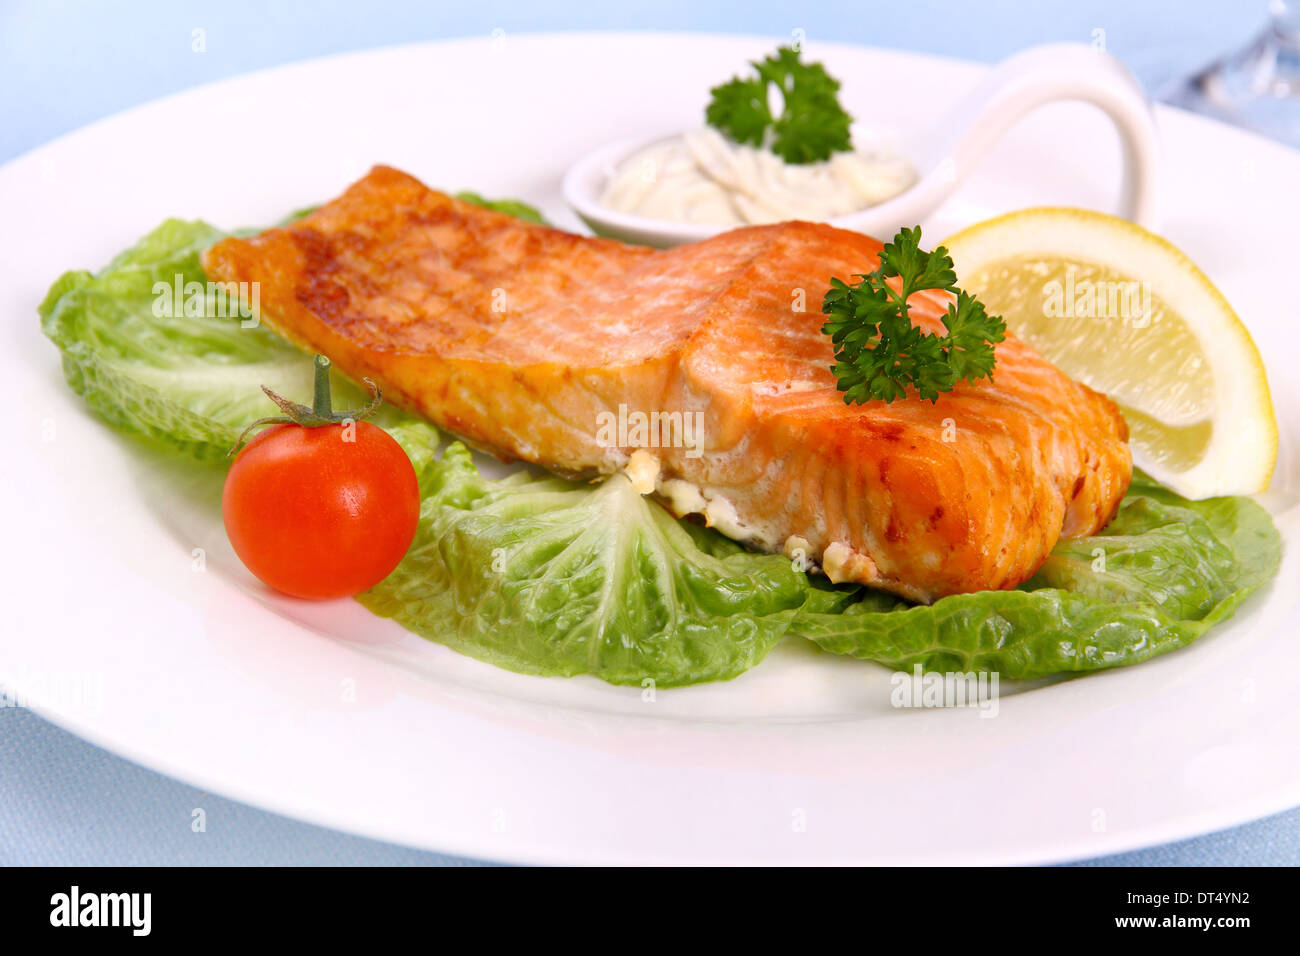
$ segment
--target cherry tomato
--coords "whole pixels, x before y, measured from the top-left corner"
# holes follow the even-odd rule
[[[403,558],[416,532],[420,502],[417,478],[405,451],[384,430],[366,422],[308,427],[284,423],[267,428],[240,451],[229,471],[223,491],[223,519],[232,546],[247,568],[268,586],[299,598],[322,599],[350,596],[370,588],[387,576]],[[355,440],[345,440],[353,428]]]

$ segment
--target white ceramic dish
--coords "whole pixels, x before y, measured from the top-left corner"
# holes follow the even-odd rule
[[[602,33],[439,43],[332,58],[234,79],[141,107],[63,138],[1,169],[0,372],[22,411],[9,419],[0,478],[7,510],[0,682],[62,726],[130,759],[221,794],[328,826],[473,857],[520,861],[1028,862],[1091,856],[1187,836],[1300,804],[1297,590],[1300,533],[1297,387],[1300,335],[1282,280],[1300,259],[1300,156],[1279,146],[1178,112],[1159,110],[1166,233],[1211,273],[1265,348],[1282,425],[1282,452],[1269,504],[1287,541],[1282,577],[1224,626],[1187,650],[1129,669],[1034,689],[1005,689],[999,712],[892,710],[888,672],[790,643],[736,682],[660,692],[654,700],[592,680],[545,680],[502,672],[416,638],[349,602],[309,605],[265,594],[238,565],[223,538],[214,482],[119,437],[95,419],[63,384],[55,350],[40,334],[34,308],[62,269],[98,266],[168,215],[201,216],[226,226],[262,223],[336,193],[378,160],[397,165],[435,184],[533,200],[560,223],[578,226],[557,190],[567,165],[604,142],[688,126],[718,75],[771,48],[773,39]],[[1090,108],[1069,104],[1044,107],[1007,132],[950,201],[922,222],[929,238],[1010,208],[1052,202],[1113,209],[1120,162],[1109,122]],[[934,113],[985,73],[976,65],[860,48],[812,44],[811,53],[857,90],[891,77],[914,92],[876,109],[885,122]],[[392,90],[421,90],[419,115]]]
[[[870,133],[895,147],[917,170],[918,180],[902,193],[875,206],[830,220],[835,226],[884,237],[924,219],[942,205],[980,163],[999,137],[1027,114],[1050,102],[1075,101],[1095,105],[1110,119],[1119,135],[1122,165],[1117,213],[1152,230],[1158,228],[1158,180],[1159,144],[1149,103],[1142,87],[1120,60],[1088,45],[1061,43],[1028,48],[998,64],[963,96],[954,95],[943,112],[930,116],[909,116],[899,128],[870,127]],[[609,237],[663,248],[707,238],[726,229],[715,225],[666,221],[612,209],[600,201],[614,170],[651,143],[669,138],[663,133],[648,140],[619,140],[606,145],[577,160],[566,172],[561,187],[566,201],[594,232]],[[844,89],[841,94],[852,115],[867,116],[868,91]],[[860,142],[863,130],[860,123],[854,136]]]

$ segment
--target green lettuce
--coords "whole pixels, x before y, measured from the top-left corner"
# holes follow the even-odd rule
[[[1016,590],[949,596],[929,605],[912,606],[896,598],[861,588],[850,603],[832,613],[816,610],[801,614],[792,630],[827,650],[907,670],[918,664],[926,671],[995,672],[1012,679],[1092,671],[1138,663],[1188,644],[1233,614],[1243,600],[1275,575],[1280,562],[1281,539],[1267,511],[1249,498],[1230,497],[1188,502],[1138,472],[1116,518],[1097,536],[1061,540],[1035,576]]]
[[[617,475],[594,487],[521,475],[494,482],[479,477],[463,447],[454,444],[437,467],[413,550],[391,576],[359,600],[372,611],[466,654],[521,672],[555,675],[593,674],[617,684],[650,679],[663,686],[729,678],[758,662],[785,633],[804,637],[826,650],[908,670],[996,672],[1012,680],[1130,665],[1186,645],[1232,614],[1242,600],[1277,573],[1281,541],[1266,510],[1245,497],[1189,502],[1138,474],[1114,521],[1100,535],[1060,541],[1039,572],[1019,589],[952,596],[922,606],[864,587],[835,587],[795,570],[783,557],[751,553],[712,531],[674,519]]]
[[[205,461],[223,462],[245,427],[257,420],[278,412],[259,387],[263,385],[296,400],[309,401],[313,391],[313,363],[302,352],[264,327],[240,318],[238,304],[210,286],[199,262],[200,253],[227,234],[201,221],[168,220],[98,272],[68,271],[55,282],[39,309],[44,333],[61,350],[63,370],[68,383],[100,417],[124,432],[135,434]],[[407,451],[423,478],[432,464],[438,433],[429,425],[386,404],[372,420],[389,431]],[[367,392],[335,372],[334,404],[338,409],[364,405]],[[188,283],[198,283],[203,291],[192,296],[184,291]],[[169,289],[160,300],[160,283]]]
[[[781,556],[754,554],[712,531],[672,517],[618,474],[595,486],[521,473],[496,482],[482,478],[459,443],[435,461],[436,429],[387,405],[376,420],[394,435],[415,462],[423,494],[420,524],[412,549],[392,576],[357,600],[375,612],[470,656],[526,673],[553,675],[593,674],[613,683],[675,685],[732,678],[758,662],[785,636],[798,635],[828,650],[903,669],[995,671],[1008,678],[1029,678],[1129,665],[1186,645],[1226,618],[1278,570],[1281,541],[1266,510],[1246,498],[1187,501],[1138,474],[1115,520],[1098,536],[1060,542],[1035,577],[1016,590],[952,596],[923,607],[862,587],[836,587],[798,571]],[[205,461],[220,463],[248,423],[275,412],[259,385],[305,401],[312,395],[312,361],[267,329],[220,315],[218,294],[208,290],[198,255],[226,234],[204,223],[169,220],[97,273],[69,272],[57,280],[39,309],[44,333],[60,348],[66,380],[96,413],[119,429]],[[199,314],[155,314],[156,283],[203,285]],[[362,404],[364,391],[337,375],[336,408]]]
[[[488,199],[473,191],[462,191],[455,193],[455,197],[464,201],[518,218],[539,225],[550,225],[539,210],[528,204],[515,199],[500,199],[494,200]]]
[[[760,661],[783,635],[808,598],[808,578],[780,556],[752,554],[715,533],[675,518],[638,493],[624,475],[614,475],[595,487],[521,473],[494,482],[480,477],[463,445],[453,444],[446,450],[423,506],[415,542],[402,564],[378,586],[357,598],[368,609],[467,655],[517,671],[556,676],[591,674],[615,684],[654,683],[666,686],[732,678]]]

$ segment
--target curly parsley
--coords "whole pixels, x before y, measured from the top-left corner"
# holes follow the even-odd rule
[[[846,404],[880,400],[888,403],[905,396],[909,384],[922,398],[936,401],[940,393],[951,391],[959,381],[991,378],[995,362],[994,343],[1004,341],[1006,325],[1000,317],[988,315],[982,303],[957,288],[952,260],[943,246],[929,252],[920,249],[921,227],[902,230],[881,250],[878,268],[852,285],[833,277],[821,309],[828,317],[822,331],[833,339],[836,363],[831,369]],[[947,335],[927,334],[911,323],[907,299],[920,290],[941,290],[957,294],[943,318]],[[900,279],[897,291],[885,281],[892,278]]]
[[[803,164],[827,160],[833,153],[852,150],[849,128],[853,118],[840,106],[837,96],[840,84],[828,74],[821,64],[800,62],[800,52],[789,46],[778,48],[775,54],[751,63],[758,75],[750,78],[737,77],[711,90],[712,98],[706,112],[707,123],[739,143],[760,146],[768,145],[772,152],[790,163]],[[779,115],[773,115],[769,100],[772,85],[780,91],[782,104]]]

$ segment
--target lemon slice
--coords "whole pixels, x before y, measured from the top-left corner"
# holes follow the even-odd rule
[[[1009,329],[1069,375],[1108,396],[1120,406],[1128,423],[1135,463],[1164,485],[1189,498],[1262,492],[1269,484],[1276,459],[1278,434],[1264,367],[1252,338],[1221,293],[1187,257],[1167,241],[1127,221],[1104,214],[1069,208],[1035,208],[1012,213],[971,226],[944,242],[954,261],[959,286],[982,300],[990,312],[1004,316]]]

